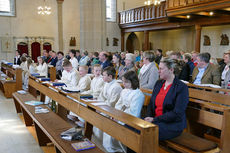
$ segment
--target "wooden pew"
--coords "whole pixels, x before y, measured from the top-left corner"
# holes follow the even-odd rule
[[[49,76],[51,81],[55,81],[56,79],[56,68],[52,66],[48,66],[48,76]]]
[[[219,93],[220,91],[224,93],[230,93],[230,90],[198,86],[193,84],[187,84],[189,88],[189,103],[188,107],[186,111],[187,116],[188,126],[181,136],[161,143],[167,149],[172,150],[170,149],[176,150],[180,152],[187,152],[192,153],[209,151],[214,152],[218,152],[219,150],[214,143],[204,140],[205,139],[211,138],[211,140],[219,141],[219,147],[222,153],[226,153],[230,152],[230,148],[227,143],[230,142],[230,100],[230,95],[226,95]],[[212,136],[211,137],[204,132],[211,128],[218,130],[221,132],[220,138],[216,138]],[[208,146],[212,146],[211,149],[203,151],[198,151],[202,146],[204,148]],[[147,104],[149,103],[144,103]]]
[[[130,148],[138,153],[158,153],[158,127],[155,125],[147,122],[143,120],[130,115],[105,105],[101,106],[96,106],[91,103],[80,100],[79,95],[77,94],[67,94],[58,89],[51,86],[47,84],[41,84],[41,82],[33,77],[29,77],[29,88],[33,88],[39,91],[44,95],[46,95],[57,102],[68,110],[73,112],[82,118],[86,121],[85,132],[85,136],[90,139],[92,134],[92,127],[94,126],[105,132],[121,142]],[[137,129],[140,133],[135,132],[125,126],[123,126],[114,120],[120,121],[133,128]],[[101,112],[107,115],[106,116],[102,115],[97,112]]]
[[[10,98],[12,97],[12,93],[19,90],[22,90],[22,69],[20,68],[16,68],[16,69],[11,66],[6,64],[2,62],[1,65],[1,71],[6,74],[9,78],[13,78],[13,80],[0,80],[0,85],[2,92],[3,90],[4,95],[6,98]]]
[[[54,145],[57,153],[63,152],[61,153],[76,153],[75,149],[70,144],[78,141],[69,141],[63,140],[60,136],[60,134],[64,131],[69,129],[73,127],[72,126],[61,118],[56,114],[49,109],[50,112],[43,114],[35,114],[35,108],[34,106],[26,105],[25,102],[27,101],[34,100],[38,100],[30,94],[27,94],[23,95],[16,92],[14,93],[13,94],[14,102],[16,107],[17,113],[18,113],[22,112],[26,126],[30,126],[34,125],[35,127],[36,133],[38,140],[39,145],[42,146],[46,146],[48,142],[49,144],[51,141]],[[87,153],[103,153],[101,150],[96,147],[96,148],[86,151],[83,152]],[[46,109],[48,107],[44,105],[43,105],[39,105]]]

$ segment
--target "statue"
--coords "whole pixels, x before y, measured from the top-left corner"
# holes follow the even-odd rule
[[[210,46],[211,44],[211,42],[209,37],[210,36],[204,35],[204,41],[203,45],[206,46]]]
[[[117,38],[113,38],[113,46],[118,46],[118,43],[119,39]]]
[[[76,41],[75,37],[71,37],[70,41],[69,46],[76,46]]]
[[[109,46],[109,40],[107,36],[106,41],[106,46]]]
[[[221,37],[221,41],[220,45],[229,45],[229,39],[227,35],[228,34],[222,34]]]

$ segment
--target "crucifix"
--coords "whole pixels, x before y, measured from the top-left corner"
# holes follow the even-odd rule
[[[7,41],[5,44],[7,49],[9,49],[10,43]]]

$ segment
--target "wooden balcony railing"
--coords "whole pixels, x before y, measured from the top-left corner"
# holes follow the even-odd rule
[[[119,15],[119,24],[135,23],[138,22],[148,21],[160,18],[166,17],[166,4],[167,3],[163,2],[159,5],[153,5],[145,6],[128,10],[120,12]]]
[[[167,6],[167,15],[168,17],[180,15],[190,14],[203,11],[210,11],[227,8],[230,7],[230,1],[228,0],[167,0],[166,4]]]
[[[177,7],[182,7],[191,5],[195,5],[208,2],[213,1],[217,1],[215,0],[168,0],[167,3],[167,8],[169,9]]]

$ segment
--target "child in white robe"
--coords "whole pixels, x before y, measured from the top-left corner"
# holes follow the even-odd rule
[[[127,71],[122,77],[123,84],[125,88],[125,89],[122,90],[120,98],[117,103],[116,102],[115,108],[122,111],[134,116],[140,118],[141,114],[142,106],[143,106],[145,97],[141,90],[139,88],[139,81],[136,72],[132,71]],[[118,141],[109,135],[105,133],[103,133],[103,145],[107,152],[126,152],[126,147],[123,145]],[[120,122],[119,123],[123,125],[125,124],[121,122]],[[128,150],[130,150],[129,147]]]
[[[26,62],[25,73],[24,82],[24,86],[23,87],[26,91],[28,89],[28,85],[29,77],[30,74],[36,73],[36,68],[34,64],[32,59],[30,58],[28,58]]]
[[[48,75],[48,65],[46,64],[41,56],[39,56],[38,58],[37,56],[38,66],[36,68],[38,74],[39,72],[40,76],[44,76],[47,77]]]
[[[104,81],[102,76],[101,73],[101,69],[102,71],[101,65],[97,64],[96,63],[93,67],[93,71],[94,77],[92,81],[91,82],[90,86],[90,90],[82,92],[82,94],[87,94],[92,95],[94,99],[97,99],[100,93],[103,89],[104,85]]]
[[[66,83],[64,84],[68,87],[66,88],[76,88],[78,84],[80,76],[79,77],[79,72],[75,69],[73,68],[71,63],[68,59],[64,59],[63,62],[63,67],[64,71],[63,69],[61,80],[55,80],[55,82],[59,82]],[[51,99],[46,97],[45,102],[45,104],[48,104],[50,100]]]
[[[116,74],[116,70],[112,67],[106,67],[103,71],[103,79],[105,83],[103,89],[98,98],[98,100],[105,102],[108,105],[112,107],[116,107],[115,106],[118,101],[120,97],[120,94],[122,90],[122,88],[119,83],[115,80]],[[93,133],[98,142],[102,142],[103,136],[103,132],[97,128],[95,126],[93,129]]]
[[[63,63],[63,67],[64,71],[63,69],[61,80],[58,80],[58,82],[62,82],[66,84],[66,86],[72,88],[76,88],[78,84],[80,77],[79,72],[75,69],[73,68],[71,63],[68,59],[64,59]]]
[[[82,92],[86,91],[90,89],[91,79],[89,75],[87,75],[88,71],[88,66],[79,66],[79,70],[80,78],[79,82],[77,86],[77,89],[81,92]]]
[[[86,91],[90,89],[91,79],[89,75],[87,75],[88,71],[88,66],[79,66],[79,71],[80,77],[81,77],[77,86],[76,89],[77,90],[81,92],[82,92]],[[80,121],[76,121],[75,123],[80,126],[83,127],[84,125],[84,120],[78,116],[74,113],[70,111],[69,115],[68,116],[69,119],[74,121],[74,119],[75,121],[77,117]]]

